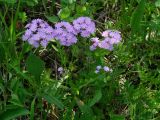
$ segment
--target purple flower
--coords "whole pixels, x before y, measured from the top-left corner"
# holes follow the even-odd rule
[[[35,47],[39,47],[40,45],[44,47],[46,47],[47,46],[49,41],[54,38],[54,30],[48,23],[43,20],[39,19],[35,19],[33,20],[25,26],[26,30],[23,36],[22,35],[22,40],[25,41],[29,41],[27,42]]]
[[[103,67],[99,65],[98,67],[97,65],[95,72],[96,74],[100,72],[100,69]]]
[[[69,46],[76,43],[77,42],[77,38],[72,34],[69,34],[69,33],[65,36],[64,36],[59,40],[61,45],[68,46]]]
[[[95,72],[96,74],[99,73],[102,68],[102,66],[100,64],[98,67],[97,65]],[[103,69],[105,72],[112,72],[112,68],[111,70],[108,66],[104,66]]]
[[[88,17],[81,17],[77,18],[77,19],[73,21],[73,25],[75,29],[76,29],[78,33],[81,33],[79,34],[83,37],[88,37],[92,34],[94,33],[96,28],[95,27],[95,23]]]
[[[69,33],[71,33],[75,35],[77,35],[77,32],[72,25],[68,22],[60,22],[56,24],[55,27],[57,29],[61,29]]]
[[[107,41],[111,44],[115,44],[119,43],[122,39],[119,31],[113,30],[107,30],[103,32],[102,35],[104,37],[106,37],[104,38],[109,40]]]
[[[31,39],[30,40],[29,38],[28,43],[32,45],[36,48],[39,47],[39,43]]]
[[[59,39],[60,44],[64,46],[69,46],[76,43],[77,41],[77,37],[74,35],[77,35],[77,32],[71,24],[67,22],[60,22],[56,24],[55,27],[55,31],[54,29],[55,35],[55,37],[58,41]]]
[[[118,44],[122,39],[119,31],[113,30],[107,30],[103,32],[102,35],[104,38],[105,39],[101,41],[99,40],[97,39],[99,38],[92,38],[92,40],[94,43],[90,46],[90,50],[92,50],[92,51],[96,49],[97,47],[109,50],[111,50],[109,51],[113,50],[113,46],[114,44]]]
[[[48,46],[48,41],[44,39],[45,40],[42,40],[40,44],[44,47],[46,48],[47,44]]]
[[[59,67],[58,70],[59,73],[62,74],[64,70],[63,67]]]
[[[100,43],[99,38],[92,38],[91,40],[93,44],[90,46],[90,50],[92,51],[96,49],[99,45]]]
[[[104,66],[103,68],[105,72],[109,72],[113,70],[109,68],[110,67]]]
[[[106,40],[100,41],[99,46],[101,48],[111,50],[113,49],[113,45],[108,42],[108,40],[104,39]]]
[[[103,32],[102,33],[103,38],[104,37],[108,37],[109,36],[109,32],[111,32],[111,30],[107,30]]]
[[[99,66],[96,67],[96,70],[99,70],[103,67],[99,65]]]

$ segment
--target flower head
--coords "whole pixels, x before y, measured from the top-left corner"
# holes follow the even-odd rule
[[[41,45],[41,46],[45,47],[47,46],[49,41],[52,39],[53,39],[53,34],[54,30],[53,29],[48,23],[41,19],[35,19],[30,22],[32,23],[29,23],[25,26],[26,30],[23,36],[22,35],[22,40],[25,41],[29,41],[27,42],[35,47],[37,47]]]
[[[95,23],[88,17],[81,17],[77,18],[77,19],[73,21],[73,25],[75,29],[76,29],[78,33],[81,33],[79,34],[83,37],[88,37],[92,34],[94,33],[96,28],[95,27]]]
[[[60,22],[56,24],[55,27],[55,31],[54,29],[55,35],[55,37],[58,41],[59,39],[60,44],[64,46],[69,46],[76,43],[77,41],[77,39],[75,35],[77,35],[77,32],[71,24],[67,22]]]
[[[100,44],[99,38],[92,38],[91,40],[93,44],[90,46],[90,50],[92,51],[96,49],[99,45],[99,42]]]
[[[99,65],[99,66],[96,67],[96,70],[99,70],[103,67]]]
[[[115,30],[107,30],[103,32],[102,35],[104,37],[106,37],[104,38],[109,40],[107,41],[111,44],[115,44],[119,43],[122,39],[119,31]]]
[[[64,70],[63,67],[59,67],[58,70],[59,73],[62,74]]]
[[[102,35],[104,38],[103,40],[99,40],[98,38],[92,38],[93,43],[90,47],[90,51],[91,49],[92,51],[96,49],[97,47],[109,50],[111,50],[109,51],[113,50],[113,46],[114,44],[118,44],[122,39],[119,31],[113,30],[107,30],[103,32]]]
[[[112,72],[112,69],[107,66],[103,66],[103,71],[108,72]],[[100,64],[98,67],[97,65],[95,72],[96,74],[99,73],[102,68],[102,66]]]
[[[111,72],[113,70],[107,66],[104,66],[103,68],[105,72]]]
[[[100,41],[99,46],[101,48],[111,50],[113,49],[113,44],[109,44],[111,43],[107,40],[109,39],[104,39],[106,40]]]
[[[58,29],[64,30],[65,31],[69,33],[71,33],[75,35],[77,35],[77,32],[72,25],[68,22],[60,22],[56,24],[55,23],[55,28]]]

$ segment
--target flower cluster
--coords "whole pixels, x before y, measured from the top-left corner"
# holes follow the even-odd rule
[[[52,38],[53,40],[53,35],[54,35],[53,33],[54,31],[52,27],[46,22],[43,20],[39,19],[35,19],[30,22],[32,23],[30,23],[25,26],[26,30],[23,36],[22,37],[23,41],[29,41],[27,42],[35,47],[37,47],[41,45],[41,46],[46,47],[48,43]]]
[[[55,35],[55,39],[59,40],[60,44],[64,46],[69,46],[76,43],[77,41],[77,37],[75,36],[79,34],[83,37],[88,37],[95,32],[95,23],[88,17],[80,17],[76,19],[75,19],[71,25],[69,22],[60,22],[55,25],[55,30],[54,30]]]
[[[104,66],[103,69],[105,72],[111,72],[113,70],[109,68],[110,67]],[[95,72],[96,74],[99,73],[102,68],[103,67],[99,65],[98,67],[97,65]]]
[[[31,23],[27,24],[25,28],[27,29],[25,32],[25,33],[22,38],[24,41],[28,41],[29,43],[30,44],[34,46],[34,47],[38,47],[40,45],[44,47],[46,47],[48,43],[51,39],[55,39],[59,41],[61,45],[65,46],[69,46],[76,43],[77,41],[77,37],[75,36],[79,34],[83,37],[88,37],[95,32],[95,23],[88,17],[80,17],[76,19],[75,19],[71,25],[69,22],[60,22],[56,24],[55,25],[55,29],[54,29],[47,23],[43,20],[39,19],[33,19]]]
[[[77,37],[74,35],[77,35],[77,33],[73,26],[69,23],[67,22],[60,22],[55,25],[54,34],[55,39],[59,40],[61,45],[68,46],[69,46],[76,43],[77,41]]]
[[[96,49],[97,47],[105,49],[112,50],[113,49],[113,45],[116,44],[118,44],[122,39],[119,31],[109,30],[107,30],[103,32],[102,35],[104,38],[104,40],[100,41],[99,38],[93,38],[90,40],[94,43],[90,46],[90,50],[92,50],[92,51]]]
[[[86,17],[80,17],[78,18],[77,19],[73,21],[73,25],[74,27],[82,37],[89,37],[91,33],[92,35],[95,31],[95,24],[90,18]]]
[[[31,23],[27,24],[25,28],[27,29],[25,32],[25,33],[22,38],[24,41],[28,41],[29,43],[35,47],[41,46],[46,47],[51,39],[55,39],[59,41],[61,45],[65,46],[69,46],[78,42],[76,35],[80,34],[83,37],[88,37],[95,32],[95,23],[88,17],[80,17],[76,19],[75,19],[71,25],[69,22],[60,22],[56,24],[55,25],[55,29],[52,28],[48,23],[43,20],[39,19],[33,19]],[[111,50],[113,49],[113,45],[116,44],[118,44],[121,40],[122,39],[119,31],[109,30],[103,31],[102,36],[105,38],[101,41],[100,42],[99,38],[92,38],[91,40],[93,44],[90,46],[90,50],[94,51],[97,47],[106,49]]]

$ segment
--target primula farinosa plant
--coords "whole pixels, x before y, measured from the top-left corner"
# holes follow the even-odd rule
[[[46,47],[47,46],[49,41],[52,39],[53,39],[54,31],[52,27],[46,22],[43,20],[39,19],[35,19],[33,20],[25,26],[26,30],[22,38],[25,41],[29,41],[27,42],[35,47],[39,47],[40,45],[44,47]]]

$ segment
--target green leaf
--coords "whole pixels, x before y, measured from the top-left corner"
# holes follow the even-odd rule
[[[77,1],[75,0],[69,0],[69,4],[72,4]]]
[[[34,114],[35,106],[34,108],[35,102],[35,98],[34,98],[31,104],[30,116],[30,120],[34,120]]]
[[[132,33],[141,33],[141,23],[143,16],[144,13],[146,0],[141,0],[134,12],[132,14],[131,21],[131,25]]]
[[[92,120],[93,116],[93,111],[92,110],[88,105],[84,104],[85,103],[76,97],[75,98],[76,102],[80,109],[83,114],[81,116],[80,120],[87,120],[91,119]]]
[[[0,63],[2,63],[5,59],[5,51],[2,45],[0,45]]]
[[[27,21],[27,17],[26,12],[19,12],[18,15],[20,19],[21,19],[23,23]]]
[[[63,103],[56,98],[52,96],[48,95],[45,95],[44,97],[49,103],[54,104],[58,107],[58,108],[63,109],[64,107]]]
[[[28,72],[29,72],[34,76],[35,76],[36,79],[40,79],[40,76],[43,71],[45,66],[43,61],[38,57],[32,54],[27,58],[27,59],[26,63]]]
[[[155,3],[156,8],[157,7],[160,7],[160,0],[157,0]]]
[[[68,7],[64,7],[66,8],[60,10],[58,14],[58,15],[62,20],[68,18],[70,16],[71,12],[69,8]]]
[[[19,107],[15,109],[10,109],[6,111],[1,113],[0,115],[0,119],[3,120],[11,120],[17,117],[18,117],[29,114],[29,111],[28,110],[24,108]]]
[[[8,4],[15,4],[16,2],[16,0],[0,0],[0,2],[4,2]]]
[[[45,16],[50,22],[55,23],[59,21],[59,18],[56,16]]]
[[[16,94],[12,94],[12,98],[9,102],[13,104],[14,105],[21,107],[23,107],[23,105],[20,100],[18,96]]]
[[[28,6],[32,6],[32,7],[38,4],[38,0],[23,0]]]
[[[125,120],[125,117],[121,115],[111,114],[110,115],[110,119],[113,120]]]
[[[101,99],[102,95],[101,89],[96,91],[94,96],[92,100],[89,102],[89,106],[91,107]]]
[[[88,9],[84,6],[78,5],[77,4],[76,9],[77,14],[84,14],[87,10]]]
[[[10,69],[12,69],[17,73],[15,74],[19,75],[30,82],[31,84],[32,82],[32,78],[28,75],[27,75],[23,72],[17,67],[15,65],[9,64]]]

